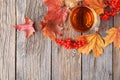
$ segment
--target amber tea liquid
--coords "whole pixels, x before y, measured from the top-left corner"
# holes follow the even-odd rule
[[[74,9],[73,10],[70,16],[70,22],[72,26],[76,31],[80,32],[84,32],[89,31],[92,27],[94,23],[94,14],[93,13],[89,8],[85,7],[77,7]]]

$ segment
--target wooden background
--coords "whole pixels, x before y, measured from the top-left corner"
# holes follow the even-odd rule
[[[92,54],[88,56],[82,55],[77,55],[77,52],[72,50],[67,50],[63,48],[59,47],[48,39],[44,39],[42,32],[38,31],[40,30],[38,23],[36,23],[36,27],[35,27],[37,32],[31,37],[27,40],[25,38],[25,33],[23,32],[19,32],[12,28],[10,27],[17,24],[25,23],[24,22],[24,16],[27,16],[37,22],[42,19],[43,16],[45,15],[46,9],[42,2],[42,0],[0,0],[0,80],[120,80],[120,50],[118,50],[114,49],[112,44],[104,49],[104,54],[98,58],[99,59],[94,58]],[[116,26],[116,27],[120,26],[120,15],[118,15],[113,18],[112,18],[108,21],[101,21],[102,26],[107,26],[100,35],[105,36],[105,30],[109,29],[111,27]],[[71,33],[64,35],[66,36],[70,36],[73,34],[77,34],[72,30],[71,29]]]

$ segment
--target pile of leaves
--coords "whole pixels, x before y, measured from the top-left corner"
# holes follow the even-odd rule
[[[66,22],[68,19],[69,14],[70,14],[72,9],[79,4],[90,7],[90,8],[94,9],[98,16],[99,16],[104,20],[108,20],[111,15],[113,16],[117,14],[120,10],[120,6],[119,5],[120,1],[118,0],[112,0],[104,2],[103,0],[83,0],[85,1],[79,0],[43,0],[44,5],[47,7],[47,12],[46,14],[40,22],[40,26],[41,30],[43,33],[45,37],[49,37],[52,40],[56,42],[56,44],[57,44],[64,47],[68,49],[78,49],[78,52],[81,53],[88,55],[92,51],[95,57],[99,57],[102,53],[103,55],[103,47],[105,47],[112,43],[114,43],[115,48],[120,48],[120,39],[119,41],[120,33],[120,28],[112,28],[105,32],[108,34],[105,38],[102,38],[100,34],[99,34],[97,30],[96,33],[80,36],[75,37],[75,39],[68,38],[64,39],[59,39],[59,36],[62,37],[62,30],[64,30],[65,26],[64,26]],[[34,26],[33,28],[34,21],[26,17],[25,18],[25,23],[14,26],[13,27],[20,31],[25,31],[26,33],[26,38],[29,38],[35,31]],[[104,8],[108,8],[106,7],[110,7],[110,10],[108,11]]]

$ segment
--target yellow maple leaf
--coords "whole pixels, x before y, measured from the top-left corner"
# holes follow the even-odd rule
[[[83,2],[89,6],[89,7],[94,9],[98,15],[103,14],[104,13],[104,9],[106,6],[104,2],[104,0],[86,0]]]
[[[82,47],[78,48],[78,52],[81,53],[88,55],[91,51],[92,51],[94,55],[96,58],[100,56],[102,53],[103,55],[103,51],[102,46],[104,46],[104,42],[100,35],[98,33],[94,33],[96,34],[85,35],[87,40],[87,44]],[[81,38],[79,37],[75,38],[78,40]]]
[[[120,28],[112,28],[107,31],[105,32],[109,34],[104,38],[105,40],[105,46],[107,46],[111,43],[113,42],[116,49],[117,47],[119,50],[120,46]]]

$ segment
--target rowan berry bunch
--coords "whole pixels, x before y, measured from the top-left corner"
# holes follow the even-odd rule
[[[72,40],[71,38],[61,39],[56,39],[55,42],[59,45],[65,47],[67,49],[78,49],[80,47],[84,46],[87,42],[86,41],[86,37],[83,37],[79,40]]]
[[[102,16],[101,14],[101,19],[106,20],[108,20],[111,16],[115,16],[118,12],[119,14],[120,8],[120,0],[112,0],[105,2],[106,6],[107,4],[110,9],[109,10],[105,10],[105,12]]]

